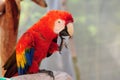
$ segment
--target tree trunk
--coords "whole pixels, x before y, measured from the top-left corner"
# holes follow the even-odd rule
[[[17,37],[18,27],[19,22],[20,8],[20,1],[18,0],[7,0],[1,5],[5,6],[3,7],[3,11],[0,16],[0,52],[1,62],[1,66],[3,66],[6,61],[11,55],[15,47]]]

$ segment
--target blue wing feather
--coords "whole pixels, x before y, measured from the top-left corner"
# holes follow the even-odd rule
[[[32,64],[33,55],[34,51],[34,48],[30,48],[32,49],[26,50],[25,54],[26,60],[28,65],[31,66]]]
[[[31,67],[32,63],[34,51],[34,48],[29,48],[31,49],[26,49],[25,52],[26,63],[24,68],[20,67],[18,69],[18,74],[21,75],[26,73],[30,65]]]

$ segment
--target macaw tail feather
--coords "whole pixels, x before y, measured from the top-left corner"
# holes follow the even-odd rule
[[[4,73],[4,77],[5,77],[9,78],[13,76],[17,73],[17,69],[16,58],[16,52],[14,50],[14,52],[11,56],[6,62],[4,66],[3,67],[5,71],[6,69],[5,75]]]

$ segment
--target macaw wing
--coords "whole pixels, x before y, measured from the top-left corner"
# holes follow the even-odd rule
[[[16,47],[16,59],[17,63],[18,73],[19,75],[27,73],[28,68],[32,65],[32,62],[35,48],[34,50],[34,38],[32,33],[28,32],[26,33],[23,34],[23,35],[20,39]]]
[[[21,52],[23,53],[17,53],[16,56],[17,60],[18,74],[21,75],[26,73],[28,69],[32,64],[33,56],[34,52],[34,48],[27,48],[23,51]]]

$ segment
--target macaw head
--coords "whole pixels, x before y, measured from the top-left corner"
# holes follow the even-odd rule
[[[59,35],[61,39],[61,41],[59,49],[61,52],[61,50],[63,46],[64,40],[63,41],[64,37],[62,36],[66,36],[69,37],[69,38],[73,36],[73,30],[74,32],[73,27],[73,19],[72,15],[68,12],[66,11],[56,10],[52,10],[48,12],[47,15],[49,18],[47,18],[47,20],[49,23],[50,27],[53,31],[54,33]]]
[[[46,14],[47,18],[48,23],[49,21],[49,26],[51,27],[48,27],[52,29],[50,30],[53,30],[54,33],[59,35],[62,36],[70,36],[70,38],[73,34],[73,19],[72,15],[68,12],[60,10],[52,10],[50,11]]]

